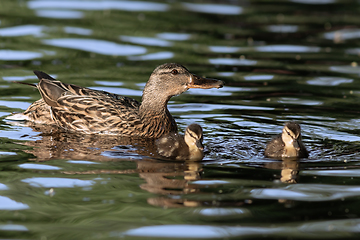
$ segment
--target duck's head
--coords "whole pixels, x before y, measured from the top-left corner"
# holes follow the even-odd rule
[[[168,100],[173,96],[178,95],[186,91],[190,88],[201,88],[205,89],[214,88],[219,88],[223,87],[224,83],[223,81],[214,79],[200,77],[191,73],[183,66],[179,64],[175,63],[166,63],[159,66],[154,70],[149,79],[145,87],[143,95],[143,102],[147,96],[155,97],[156,95],[158,99],[160,95]]]
[[[294,147],[296,150],[300,150],[300,146],[299,141],[301,141],[301,128],[299,124],[295,122],[287,122],[284,127],[282,133],[282,139],[285,145]]]
[[[190,152],[195,151],[203,151],[204,147],[202,143],[203,139],[203,133],[202,128],[200,125],[196,124],[191,124],[186,128],[185,133],[184,139],[185,143],[189,146]]]

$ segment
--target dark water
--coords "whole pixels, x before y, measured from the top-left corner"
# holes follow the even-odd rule
[[[357,239],[360,235],[360,158],[358,152],[360,148],[360,69],[358,65],[360,53],[360,2],[348,0],[236,1],[203,1],[187,3],[176,1],[58,1],[38,0],[26,1],[0,0],[0,212],[0,239],[142,239],[146,237],[160,238],[211,239],[249,238],[288,239]],[[194,73],[224,80],[227,86],[221,89],[201,90],[193,89],[170,100],[169,109],[182,132],[189,123],[197,122],[204,128],[206,155],[202,162],[175,162],[159,160],[152,155],[153,150],[140,140],[56,133],[50,128],[17,124],[3,119],[12,112],[23,111],[40,96],[37,90],[11,81],[38,82],[32,70],[41,70],[65,82],[121,94],[140,100],[143,88],[154,67],[166,62],[177,62],[187,66]],[[310,152],[310,158],[297,161],[276,161],[263,156],[265,144],[276,134],[280,134],[284,121],[297,120],[302,126],[303,140]]]

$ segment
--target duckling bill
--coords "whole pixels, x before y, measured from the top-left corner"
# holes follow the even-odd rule
[[[299,124],[295,122],[287,122],[284,127],[281,134],[272,139],[268,144],[265,150],[265,156],[273,158],[287,158],[291,157],[300,158],[305,158],[309,156],[308,152],[301,139],[301,128]]]
[[[202,143],[203,139],[203,132],[201,126],[197,124],[192,124],[187,127],[185,131],[185,135],[181,135],[177,133],[171,133],[160,138],[156,140],[157,150],[160,155],[169,158],[179,160],[201,160],[204,156],[203,150],[204,148]]]
[[[123,96],[103,91],[94,90],[87,88],[61,82],[56,80],[44,72],[38,71],[34,71],[39,80],[39,84],[33,86],[38,89],[42,97],[41,99],[35,102],[23,113],[10,116],[6,119],[13,120],[25,120],[41,124],[51,124],[56,125],[66,130],[80,132],[88,134],[107,134],[153,138],[158,138],[164,135],[177,132],[177,125],[167,108],[167,104],[171,97],[181,94],[191,88],[201,88],[206,89],[223,87],[224,83],[218,80],[200,77],[189,72],[184,66],[174,63],[167,63],[157,67],[151,75],[144,89],[141,103],[133,99]]]

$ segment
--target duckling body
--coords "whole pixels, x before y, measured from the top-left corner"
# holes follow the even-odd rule
[[[301,129],[300,125],[295,122],[287,122],[284,127],[282,133],[277,136],[270,141],[265,150],[265,156],[273,158],[289,158],[293,157],[298,158],[305,158],[309,156],[308,152],[301,139]]]
[[[171,133],[160,138],[156,140],[157,149],[159,154],[162,156],[178,160],[201,160],[204,156],[203,150],[204,148],[202,144],[203,138],[203,134],[201,126],[197,124],[192,124],[187,127],[185,131],[185,136],[177,133]]]
[[[186,91],[190,88],[222,88],[223,82],[219,80],[203,78],[190,73],[186,68],[179,64],[173,63],[166,63],[156,68],[151,75],[144,89],[141,103],[133,99],[123,96],[103,91],[94,90],[60,82],[43,72],[39,71],[34,71],[40,81],[38,85],[34,85],[41,92],[42,99],[35,102],[23,113],[19,115],[8,117],[8,119],[16,120],[20,119],[42,124],[54,124],[66,130],[92,134],[96,133],[157,138],[172,132],[177,132],[177,125],[167,108],[167,103],[172,96],[178,95]]]

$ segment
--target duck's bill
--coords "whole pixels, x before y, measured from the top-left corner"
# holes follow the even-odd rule
[[[204,146],[203,145],[200,141],[196,141],[196,145],[198,148],[199,149],[203,151],[204,150]]]
[[[217,88],[221,88],[224,86],[224,82],[220,80],[207,78],[203,78],[195,75],[191,75],[190,83],[188,84],[188,88],[200,88],[204,89]]]

